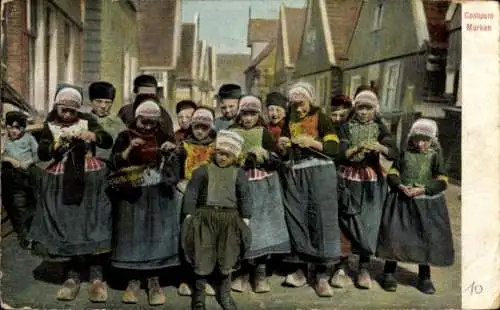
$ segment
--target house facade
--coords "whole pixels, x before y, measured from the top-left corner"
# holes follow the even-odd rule
[[[216,79],[216,74],[215,70],[216,64],[215,62],[216,58],[215,51],[212,46],[207,46],[206,41],[202,41],[202,51],[199,64],[198,79],[198,85],[200,94],[199,105],[215,107],[214,102],[215,89]]]
[[[329,109],[329,103],[332,95],[343,94],[341,67],[346,64],[346,50],[353,31],[356,24],[355,22],[360,11],[362,0],[346,0],[342,1],[326,0],[309,0],[308,3],[304,29],[300,46],[298,58],[293,76],[293,80],[299,80],[306,81],[315,86],[317,103],[325,109]]]
[[[197,82],[198,78],[198,64],[200,59],[199,57],[202,43],[199,40],[198,28],[199,24],[199,16],[196,14],[194,23],[183,23],[181,29],[181,34],[180,41],[181,45],[180,56],[178,59],[176,74],[176,96],[175,102],[186,99],[189,99],[198,102],[200,96]]]
[[[250,50],[251,59],[254,59],[262,52],[269,42],[276,38],[277,34],[278,26],[278,20],[274,19],[270,19],[254,18],[251,17],[251,12],[249,12],[249,19],[247,29],[247,47],[249,47],[251,51]]]
[[[274,89],[274,72],[276,57],[276,39],[272,39],[266,46],[251,62],[245,71],[246,87],[247,92],[260,97],[265,98],[268,93]]]
[[[83,39],[84,17],[83,10],[85,1],[41,0],[12,0],[2,4],[5,11],[5,29],[6,79],[12,87],[27,102],[43,116],[52,108],[56,85],[62,82],[81,84],[83,77],[82,71],[83,65]]]
[[[85,8],[84,52],[83,59],[84,66],[83,77],[84,92],[87,96],[88,86],[93,82],[100,80],[109,81],[116,87],[116,95],[112,110],[116,112],[124,105],[130,103],[133,86],[133,81],[138,71],[138,45],[137,8],[133,1],[114,1],[99,0],[95,1],[85,1]]]
[[[461,87],[462,81],[460,67],[461,69],[461,42],[461,23],[462,14],[461,9],[462,5],[458,3],[451,3],[446,15],[446,20],[449,31],[446,70],[447,72],[445,94],[450,99],[449,105],[443,108],[444,112],[444,117],[438,120],[440,128],[440,140],[442,145],[445,164],[447,168],[449,176],[456,180],[461,180],[461,154],[462,150],[461,146],[462,108]]]
[[[138,13],[138,48],[139,54],[138,61],[138,65],[140,73],[153,75],[157,78],[159,86],[159,95],[163,102],[162,104],[171,112],[175,110],[176,86],[176,71],[180,50],[181,16],[181,0],[157,1],[144,1],[134,0]]]
[[[250,15],[248,26],[247,45],[251,50],[251,60],[249,65],[244,72],[245,76],[245,89],[247,93],[258,94],[265,93],[273,86],[274,64],[274,60],[270,60],[270,58],[275,58],[275,52],[276,40],[279,20],[269,19],[252,19]],[[260,68],[256,67],[260,64]]]
[[[284,93],[293,82],[293,75],[298,57],[305,24],[306,14],[306,9],[302,8],[293,8],[282,6],[280,8],[276,50],[274,74],[274,88]]]

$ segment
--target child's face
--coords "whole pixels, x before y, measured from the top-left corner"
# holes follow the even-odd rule
[[[370,121],[374,119],[375,115],[375,110],[372,105],[368,105],[361,103],[360,105],[356,107],[355,112],[355,116],[358,121],[362,123],[365,123]]]
[[[226,119],[232,119],[236,116],[238,108],[238,99],[223,99],[220,104],[220,108],[221,112]]]
[[[6,127],[9,139],[13,140],[17,139],[21,137],[23,132],[25,128],[19,126],[15,123],[12,125],[7,125]]]
[[[338,123],[342,122],[346,120],[350,112],[350,109],[339,109],[335,110],[332,110],[331,114],[331,118],[334,123]]]
[[[422,153],[427,151],[431,145],[431,139],[428,137],[420,135],[415,135],[417,136],[412,137],[412,141],[416,149],[420,152],[422,152]]]
[[[285,111],[282,107],[273,105],[271,105],[267,107],[268,116],[271,123],[275,125],[279,123],[280,121],[284,119],[285,115]]]
[[[297,118],[302,119],[306,117],[310,111],[310,103],[307,101],[292,101],[291,104],[296,113],[297,117]]]
[[[196,124],[192,126],[192,132],[194,137],[198,140],[202,140],[208,137],[208,136],[210,132],[210,127],[203,124]]]
[[[257,123],[259,119],[259,113],[254,111],[241,111],[240,114],[241,124],[244,128],[249,129],[255,126]]]
[[[59,117],[63,120],[67,122],[70,122],[76,120],[77,116],[77,112],[74,108],[65,106],[63,105],[58,105],[57,108],[57,113]]]
[[[97,116],[102,117],[106,116],[108,113],[112,105],[113,101],[110,99],[95,99],[93,100],[92,101],[92,106],[94,111]]]
[[[181,129],[186,130],[188,129],[191,123],[192,116],[194,112],[194,109],[192,108],[188,108],[180,111],[179,112],[177,115],[177,117],[178,123]]]
[[[153,131],[158,125],[158,121],[154,119],[142,117],[143,116],[139,116],[136,120],[136,127],[144,131],[149,132]]]
[[[231,165],[236,161],[236,157],[233,154],[226,151],[220,149],[216,149],[214,155],[215,162],[219,167],[223,168]]]

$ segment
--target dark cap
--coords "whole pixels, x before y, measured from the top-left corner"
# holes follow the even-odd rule
[[[240,98],[242,94],[242,90],[240,86],[235,84],[223,84],[219,89],[218,95],[219,99],[238,99]]]
[[[27,121],[28,116],[25,114],[19,111],[10,111],[6,113],[6,125],[13,126],[16,122],[18,126],[22,127],[26,127]]]
[[[138,76],[134,79],[134,90],[133,88],[134,93],[137,93],[139,87],[152,87],[156,88],[158,87],[158,83],[155,77],[148,75],[143,74]]]
[[[266,97],[266,106],[270,106],[272,105],[281,107],[286,110],[287,108],[287,97],[282,94],[278,92],[270,92]]]
[[[183,110],[191,108],[196,110],[197,106],[195,102],[191,100],[181,100],[183,101],[179,101],[176,105],[176,113],[178,113]]]
[[[113,101],[115,97],[116,93],[116,90],[114,86],[110,83],[103,81],[98,81],[100,82],[95,82],[90,85],[88,90],[89,92],[89,98],[91,101],[97,99],[108,99]]]
[[[332,110],[347,109],[351,109],[353,106],[352,100],[348,97],[343,95],[338,95],[331,98],[331,108]]]

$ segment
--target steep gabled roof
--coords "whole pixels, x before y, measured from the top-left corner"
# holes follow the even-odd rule
[[[282,33],[284,44],[283,48],[287,50],[284,54],[286,66],[293,66],[296,62],[299,55],[299,51],[305,24],[306,14],[306,8],[298,8],[282,7],[282,20],[280,21],[282,24]]]
[[[274,19],[250,19],[248,25],[248,31],[247,36],[248,48],[252,43],[259,42],[268,42],[277,37],[278,20]]]
[[[269,56],[271,53],[276,47],[277,43],[277,39],[274,39],[266,45],[264,49],[252,60],[248,67],[245,71],[246,72],[250,69],[256,66]]]
[[[347,49],[359,15],[363,0],[350,0],[332,1],[325,0],[325,9],[328,21],[329,28],[325,32],[326,34],[330,34],[332,45],[333,43],[334,54],[337,59],[341,59],[345,57],[347,53]]]
[[[171,0],[167,1],[135,1],[138,14],[137,25],[138,23],[138,32],[139,66],[143,69],[171,69],[175,68],[177,61],[177,54],[178,38],[180,30],[180,0]]]

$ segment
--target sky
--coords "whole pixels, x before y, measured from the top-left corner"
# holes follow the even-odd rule
[[[200,39],[206,40],[208,44],[214,46],[217,53],[220,54],[250,53],[250,49],[246,47],[247,28],[249,13],[249,8],[251,7],[252,18],[262,18],[277,19],[279,15],[279,7],[283,4],[289,7],[305,7],[306,0],[182,0],[182,18],[183,22],[193,22],[195,14],[199,12],[200,20]]]

